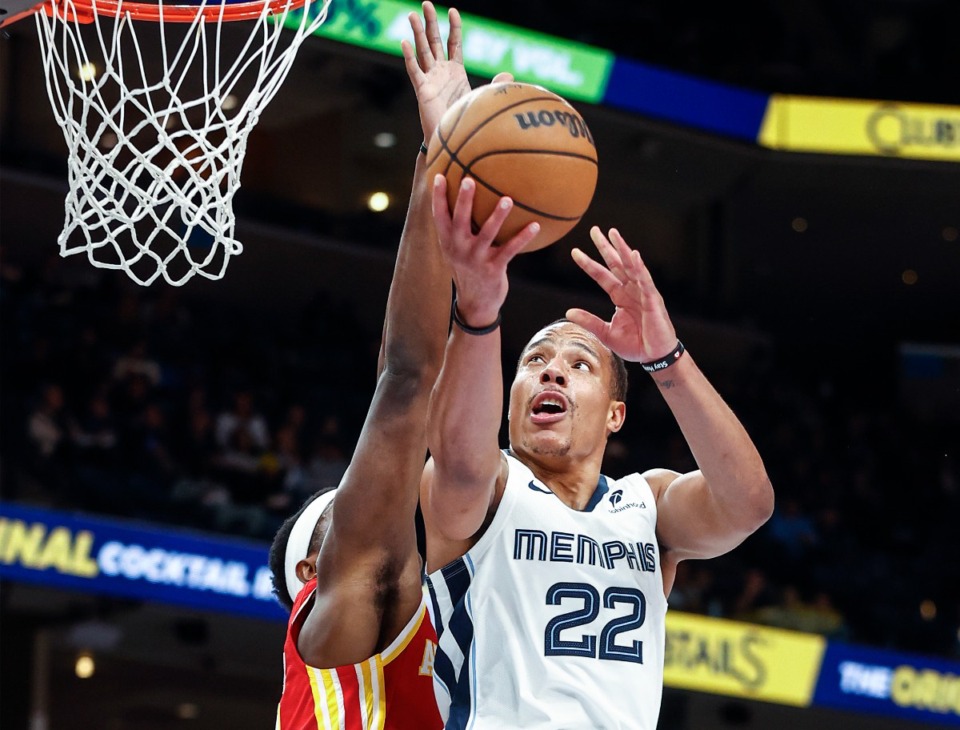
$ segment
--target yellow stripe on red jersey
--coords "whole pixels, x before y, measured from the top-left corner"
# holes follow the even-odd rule
[[[434,697],[432,673],[423,671],[426,661],[435,651],[436,635],[427,612],[425,600],[398,636],[383,652],[357,664],[325,669],[307,666],[297,650],[296,641],[314,594],[315,579],[304,585],[291,612],[284,649],[284,687],[278,710],[277,730],[438,730],[443,727]]]

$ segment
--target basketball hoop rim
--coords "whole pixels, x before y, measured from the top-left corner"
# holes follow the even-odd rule
[[[259,19],[263,13],[264,5],[268,6],[268,15],[277,15],[302,8],[308,0],[251,0],[243,2],[229,2],[225,0],[213,0],[200,6],[181,4],[176,5],[163,3],[161,12],[161,0],[155,3],[148,3],[120,0],[75,0],[67,6],[67,20],[83,23],[93,23],[97,17],[119,17],[129,14],[131,19],[155,22],[193,23],[199,16],[204,23],[216,23]],[[57,17],[56,0],[49,0],[42,7],[47,16]]]

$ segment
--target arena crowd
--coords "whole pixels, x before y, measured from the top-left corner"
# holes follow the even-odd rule
[[[380,332],[365,331],[348,304],[319,295],[299,312],[280,321],[219,305],[187,308],[175,288],[140,289],[107,272],[83,287],[65,281],[58,257],[36,268],[5,259],[0,267],[0,408],[3,499],[152,521],[266,541],[309,493],[338,482],[346,466],[373,387]],[[959,422],[919,418],[904,409],[894,393],[878,390],[870,398],[846,399],[843,386],[825,374],[814,386],[770,357],[757,359],[751,369],[716,383],[757,443],[777,492],[777,512],[763,529],[730,555],[704,563],[682,563],[669,604],[675,609],[822,634],[831,638],[944,656],[960,656],[960,545],[954,533],[960,506]],[[621,473],[660,465],[681,471],[696,468],[670,415],[635,370],[627,412],[644,425],[625,429],[608,448],[607,473]]]

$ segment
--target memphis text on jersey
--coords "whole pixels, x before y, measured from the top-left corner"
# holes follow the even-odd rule
[[[557,531],[546,532],[541,530],[517,528],[514,532],[514,543],[513,560],[564,562],[595,566],[608,570],[616,569],[618,561],[626,561],[627,566],[638,572],[656,572],[656,544],[643,542],[625,542],[618,540],[599,542],[588,535]]]

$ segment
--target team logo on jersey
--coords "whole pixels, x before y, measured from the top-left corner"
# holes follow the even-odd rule
[[[541,488],[542,487],[537,486],[534,480],[531,480],[528,485],[529,489],[542,493],[547,494],[554,494],[550,490]]]
[[[419,675],[433,677],[437,648],[437,644],[432,641],[425,641],[424,652],[419,670]]]

